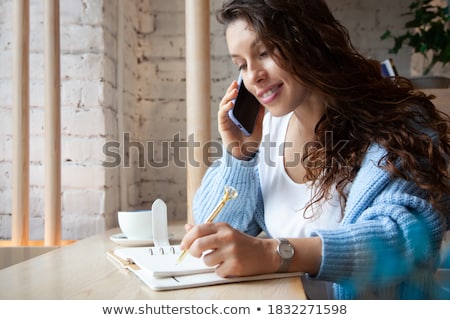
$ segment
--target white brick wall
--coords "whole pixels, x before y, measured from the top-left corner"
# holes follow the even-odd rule
[[[167,154],[162,147],[172,141],[176,135],[185,140],[186,121],[184,0],[127,0],[119,10],[121,0],[63,0],[61,4],[61,58],[62,142],[62,233],[64,239],[79,239],[116,226],[116,212],[120,209],[148,209],[157,197],[167,201],[170,220],[186,218],[186,167],[175,165],[175,159],[186,162],[185,148],[176,156],[171,148]],[[41,239],[43,235],[44,190],[43,157],[44,142],[43,137],[43,5],[42,0],[31,0],[31,92],[30,130],[31,134],[30,203],[31,239]],[[380,0],[376,1],[352,0],[329,0],[332,10],[348,29],[356,47],[369,57],[382,60],[390,56],[386,53],[393,43],[379,40],[380,36],[388,27],[395,32],[400,29],[404,21],[400,14],[406,10],[410,0]],[[11,236],[11,175],[12,141],[11,84],[12,0],[1,0],[0,8],[0,240]],[[229,60],[222,27],[215,20],[214,12],[222,3],[218,0],[211,0],[211,78],[212,138],[217,140],[216,119],[217,106],[226,88],[238,72]],[[140,168],[136,148],[131,148],[129,155],[121,155],[122,165],[111,168],[102,167],[102,161],[108,161],[103,152],[104,143],[123,142],[125,132],[132,143],[140,142],[144,148],[144,167]],[[411,57],[406,49],[394,58],[401,74],[409,75]],[[119,18],[123,19],[123,38],[119,37]],[[123,69],[120,70],[119,52],[123,54]],[[125,178],[121,187],[120,182],[121,169]],[[125,203],[120,203],[122,191],[125,196]],[[132,163],[129,168],[123,168],[124,162]],[[167,166],[157,167],[165,161]]]
[[[117,130],[111,113],[116,109],[116,40],[116,1],[108,1],[103,11],[103,1],[97,0],[86,1],[78,0],[61,1],[60,15],[61,35],[61,107],[62,187],[62,236],[66,239],[77,239],[103,230],[107,227],[106,208],[112,213],[118,206],[106,205],[106,197],[118,182],[114,177],[107,173],[101,162],[105,159],[101,150],[106,138],[113,136]],[[42,239],[44,224],[44,176],[43,151],[45,147],[43,139],[44,130],[43,37],[43,0],[30,0],[30,105],[30,239]],[[0,2],[0,47],[2,51],[0,58],[1,71],[0,76],[0,111],[4,124],[0,129],[0,149],[5,151],[0,154],[0,198],[5,201],[0,202],[0,238],[9,238],[11,234],[10,228],[11,218],[11,166],[12,154],[11,69],[4,66],[10,66],[12,45],[12,0],[4,1]]]

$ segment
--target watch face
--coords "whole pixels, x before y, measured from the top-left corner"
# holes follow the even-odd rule
[[[285,259],[289,259],[293,257],[294,253],[294,251],[292,247],[289,243],[282,242],[279,247],[279,251],[281,256]]]

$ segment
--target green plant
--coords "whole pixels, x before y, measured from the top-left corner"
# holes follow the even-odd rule
[[[444,66],[450,61],[450,26],[449,7],[442,7],[433,0],[416,0],[411,3],[409,7],[409,11],[402,14],[402,16],[412,16],[412,19],[405,23],[406,32],[398,36],[394,36],[389,29],[381,36],[381,39],[394,39],[394,47],[388,52],[396,55],[402,47],[404,43],[413,48],[415,53],[420,53],[425,58],[425,64],[423,74],[428,74],[434,65],[439,62]]]

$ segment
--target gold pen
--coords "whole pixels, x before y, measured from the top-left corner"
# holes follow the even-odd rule
[[[205,223],[209,223],[214,221],[214,220],[223,208],[228,200],[235,199],[238,195],[238,193],[235,188],[229,186],[225,186],[225,192],[223,197],[212,211],[205,221]],[[176,264],[178,264],[184,259],[188,252],[188,250],[184,249],[181,253],[177,260]]]

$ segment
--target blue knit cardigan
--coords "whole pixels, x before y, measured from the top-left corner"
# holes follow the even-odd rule
[[[384,149],[374,144],[369,149],[349,192],[343,219],[338,228],[334,230],[317,230],[310,236],[319,236],[322,240],[322,261],[318,274],[311,278],[333,282],[334,297],[338,299],[425,299],[434,297],[434,287],[433,275],[439,263],[439,249],[447,224],[424,198],[424,192],[411,182],[390,177],[389,173],[379,167],[378,163],[386,153]],[[193,211],[195,223],[201,223],[223,195],[224,186],[233,186],[239,191],[239,198],[228,202],[216,220],[226,222],[235,228],[252,235],[256,235],[263,231],[270,235],[265,225],[263,201],[259,181],[257,166],[258,156],[249,161],[241,161],[224,152],[224,156],[212,164],[204,176],[202,183],[194,198]],[[450,208],[450,195],[443,200],[447,204],[446,208]]]

